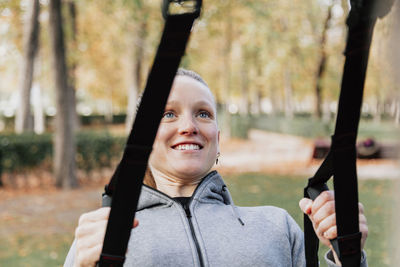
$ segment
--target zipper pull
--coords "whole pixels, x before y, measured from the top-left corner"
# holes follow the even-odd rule
[[[192,217],[191,214],[189,207],[190,206],[186,204],[185,203],[184,208],[187,218],[191,218]]]

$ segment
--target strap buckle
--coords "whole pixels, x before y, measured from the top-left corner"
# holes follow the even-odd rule
[[[200,15],[202,3],[202,0],[163,0],[162,12],[164,19],[166,19],[171,16],[190,15],[197,19]]]
[[[347,22],[348,26],[351,27],[358,24],[361,21],[375,20],[376,19],[385,17],[390,11],[393,5],[394,0],[350,0],[351,10]]]

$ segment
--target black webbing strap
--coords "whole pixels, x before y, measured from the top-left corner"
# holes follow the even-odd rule
[[[351,10],[347,20],[348,34],[345,54],[346,58],[343,75],[336,122],[335,132],[332,138],[331,148],[326,158],[314,176],[309,179],[307,186],[304,190],[304,196],[314,200],[322,191],[328,190],[326,183],[333,175],[335,197],[336,219],[338,237],[331,241],[332,246],[340,259],[343,267],[349,267],[360,266],[361,258],[361,234],[359,230],[358,190],[356,164],[356,141],[365,79],[371,41],[374,27],[377,17],[384,17],[390,10],[394,0],[351,0]],[[304,215],[305,249],[307,267],[319,267],[318,256],[318,250],[319,242],[309,217]]]
[[[131,232],[145,172],[154,141],[176,73],[185,50],[194,21],[200,14],[202,0],[192,1],[186,1],[195,4],[190,7],[190,12],[177,13],[171,14],[170,4],[185,4],[185,1],[164,0],[163,13],[166,20],[162,38],[152,67],[148,77],[147,82],[136,117],[121,160],[103,196],[103,206],[111,205],[111,209],[100,259],[98,263],[99,266],[122,266],[125,260],[126,251]]]

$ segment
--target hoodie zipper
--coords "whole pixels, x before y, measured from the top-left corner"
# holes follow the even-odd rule
[[[189,225],[193,241],[194,241],[199,259],[200,267],[204,267],[203,257],[201,252],[199,243],[195,233],[193,224],[192,219],[192,215],[190,211],[189,207],[196,193],[200,187],[200,186],[206,179],[206,178],[211,176],[215,174],[217,172],[214,170],[205,176],[197,186],[190,199],[185,205],[181,205],[180,201],[179,203],[183,208],[185,212]],[[172,199],[171,197],[164,193],[156,189],[146,185],[142,185],[148,188],[153,191],[155,191],[160,194],[163,195],[169,199],[174,200],[172,201],[179,202],[177,201]]]
[[[185,212],[188,220],[192,236],[194,242],[196,247],[198,256],[199,258],[199,262],[201,267],[204,267],[203,259],[199,244],[197,238],[195,234],[194,228],[192,220],[192,216],[189,207],[190,204],[192,199],[190,199],[190,201],[184,205],[183,206]]]

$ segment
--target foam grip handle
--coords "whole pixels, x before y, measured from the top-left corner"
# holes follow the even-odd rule
[[[327,187],[326,183],[322,183],[324,184],[318,184],[307,188],[307,192],[309,196],[310,199],[314,200],[324,191],[325,191],[329,190],[328,185]]]

